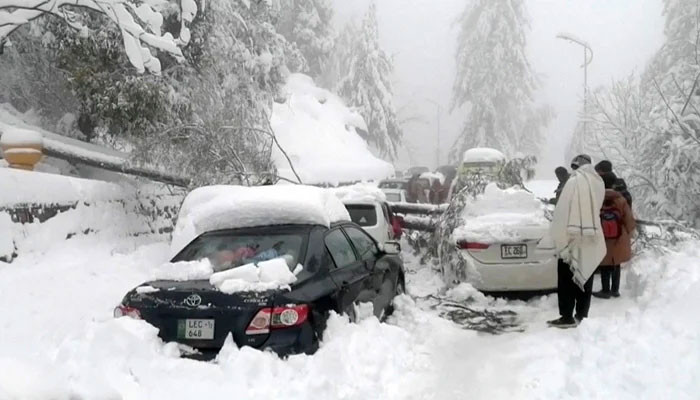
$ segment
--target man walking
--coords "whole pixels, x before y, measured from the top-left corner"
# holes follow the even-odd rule
[[[592,276],[606,254],[605,239],[601,229],[600,212],[605,193],[604,183],[591,164],[591,156],[583,154],[574,158],[571,165],[573,171],[562,191],[556,206],[551,227],[551,235],[559,255],[558,268],[558,301],[560,318],[547,322],[551,327],[566,328],[574,327],[582,320],[588,316],[592,291]]]

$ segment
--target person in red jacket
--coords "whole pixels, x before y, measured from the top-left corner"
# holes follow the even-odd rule
[[[631,238],[636,228],[636,222],[631,208],[628,202],[621,193],[613,189],[617,179],[613,173],[602,174],[602,176],[606,189],[605,196],[601,212],[601,224],[606,240],[607,253],[600,266],[602,290],[592,294],[596,297],[607,299],[620,296],[619,292],[621,269],[621,264],[630,260],[632,255]]]

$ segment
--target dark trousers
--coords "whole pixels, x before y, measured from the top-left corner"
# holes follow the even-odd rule
[[[576,318],[581,319],[587,318],[590,307],[593,283],[593,276],[585,283],[583,291],[573,280],[573,275],[568,264],[559,258],[558,265],[558,303],[560,316],[568,319],[573,317],[574,309],[576,310]]]
[[[620,284],[621,269],[620,265],[614,265],[610,266],[600,266],[599,268],[601,276],[602,291],[607,292],[618,293]]]

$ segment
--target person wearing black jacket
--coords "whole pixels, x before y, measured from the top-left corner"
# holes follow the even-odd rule
[[[613,172],[613,168],[612,163],[608,160],[603,160],[595,165],[595,169],[601,177],[608,174],[612,174],[615,179],[613,184],[612,189],[620,193],[627,201],[630,207],[632,206],[632,197],[627,187],[625,180],[616,176]]]
[[[555,190],[555,198],[551,199],[549,203],[557,205],[556,204],[566,183],[570,176],[568,170],[564,167],[560,166],[555,169],[555,174],[559,182],[558,186]]]

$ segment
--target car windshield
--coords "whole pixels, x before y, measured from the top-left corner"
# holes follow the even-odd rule
[[[377,214],[374,205],[345,205],[350,215],[351,220],[357,224],[364,227],[373,226],[377,224]]]
[[[177,261],[191,261],[209,258],[215,272],[236,268],[243,265],[265,261],[283,257],[292,271],[300,261],[301,252],[306,233],[301,232],[297,233],[232,233],[209,235],[203,235],[186,247],[177,258]]]
[[[399,193],[385,193],[385,194],[387,201],[394,202],[399,202],[401,201],[401,197]]]

